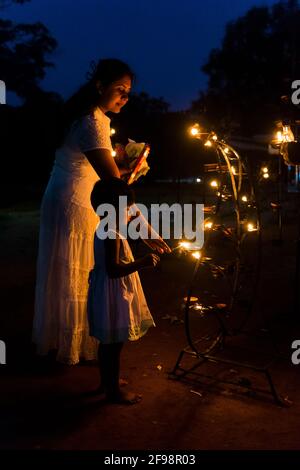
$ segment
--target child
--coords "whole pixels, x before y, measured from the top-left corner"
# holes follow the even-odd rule
[[[90,330],[90,335],[96,338],[100,341],[98,352],[98,356],[101,380],[101,387],[105,393],[108,400],[115,403],[133,404],[138,402],[142,396],[132,393],[122,392],[119,387],[119,373],[120,355],[123,344],[126,340],[137,340],[147,332],[148,328],[155,325],[145,299],[139,276],[137,270],[147,267],[154,267],[159,261],[159,257],[154,254],[149,254],[142,258],[134,260],[128,241],[120,235],[117,221],[114,239],[100,239],[95,233],[94,244],[94,252],[95,264],[89,278],[88,315]],[[95,212],[102,203],[110,204],[116,209],[116,220],[119,221],[119,196],[127,196],[127,203],[128,207],[134,203],[133,192],[125,182],[115,177],[105,181],[98,181],[95,185],[91,195],[91,202]]]

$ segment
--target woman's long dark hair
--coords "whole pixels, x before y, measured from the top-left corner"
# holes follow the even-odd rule
[[[88,74],[88,81],[72,96],[68,99],[64,105],[62,114],[59,134],[58,138],[57,147],[61,145],[72,123],[79,118],[92,112],[98,105],[101,98],[99,91],[98,82],[100,82],[103,89],[107,87],[112,83],[120,79],[125,76],[129,76],[134,81],[134,74],[128,65],[120,60],[116,59],[103,59],[98,62],[98,64],[92,64],[93,68],[92,72]]]

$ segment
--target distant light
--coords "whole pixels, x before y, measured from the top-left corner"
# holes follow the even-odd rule
[[[211,147],[212,146],[212,142],[209,140],[207,140],[204,145],[208,147]]]
[[[227,146],[224,150],[224,151],[227,155],[229,153],[229,149]]]
[[[247,202],[248,200],[247,196],[243,195],[245,196],[241,196],[243,197],[241,198],[243,202]]]
[[[218,187],[218,182],[215,180],[213,180],[210,182],[210,186],[216,188]]]
[[[268,173],[264,173],[263,176],[266,180],[267,179],[269,178],[269,174]]]
[[[196,178],[196,182],[199,183],[201,183],[201,178]]]
[[[110,135],[115,135],[116,134],[116,130],[113,128],[111,128],[110,131]]]
[[[118,154],[117,153],[114,149],[111,153],[112,157],[114,157]]]
[[[217,141],[218,138],[216,134],[215,133],[212,137],[212,140]]]
[[[263,167],[262,170],[263,173],[268,173],[268,168],[267,167]]]
[[[193,252],[192,255],[195,259],[199,260],[201,257],[201,252],[199,251],[195,251],[197,252]]]

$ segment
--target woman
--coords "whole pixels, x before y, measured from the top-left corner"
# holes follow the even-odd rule
[[[127,102],[133,79],[133,74],[127,64],[115,59],[106,59],[99,62],[89,80],[65,105],[64,122],[64,136],[62,144],[57,150],[53,170],[42,201],[35,305],[35,313],[33,327],[33,339],[39,354],[46,354],[53,349],[57,350],[57,360],[67,364],[76,364],[81,359],[92,360],[97,358],[97,341],[89,335],[87,319],[87,298],[89,273],[93,266],[93,238],[98,219],[90,203],[90,195],[96,181],[100,178],[120,177],[126,172],[118,167],[112,155],[112,148],[110,138],[110,119],[106,116],[107,112],[118,113]],[[161,252],[170,250],[162,239],[147,241],[150,247]]]

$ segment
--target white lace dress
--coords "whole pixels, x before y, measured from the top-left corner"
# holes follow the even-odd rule
[[[103,343],[108,343],[123,342],[127,340],[134,341],[142,337],[150,327],[155,326],[154,322],[146,302],[139,275],[137,272],[118,278],[109,278],[106,267],[105,258],[105,241],[100,239],[95,234],[94,249],[95,265],[90,274],[89,283],[88,308],[88,315],[90,327],[90,334],[99,340]],[[129,245],[127,239],[120,239],[120,259],[124,262],[132,262],[134,259]]]
[[[95,112],[76,121],[73,125],[62,147],[57,150],[54,167],[42,201],[41,212],[34,319],[33,324],[33,339],[39,354],[45,354],[52,349],[57,349],[57,360],[67,364],[77,364],[81,357],[89,361],[97,357],[97,340],[89,336],[87,313],[87,301],[89,272],[94,266],[93,244],[95,229],[99,220],[92,208],[90,201],[90,194],[95,183],[99,178],[83,152],[94,149],[101,148],[112,150],[110,138],[110,120],[98,107]]]

